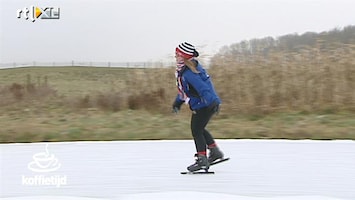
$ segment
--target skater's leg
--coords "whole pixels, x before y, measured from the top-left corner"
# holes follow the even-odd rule
[[[197,151],[198,152],[200,152],[200,150],[206,150],[206,148],[202,148],[202,145],[206,146],[215,145],[215,142],[213,137],[210,133],[210,132],[205,129],[207,128],[205,128],[210,120],[214,113],[214,112],[207,108],[202,108],[204,109],[199,110],[192,115],[191,124],[191,126],[192,134],[194,138]]]
[[[205,126],[207,125],[209,119],[207,117],[203,112],[195,112],[197,113],[193,113],[191,119],[191,127],[192,135],[194,139],[196,149],[197,153],[202,154],[206,154],[206,144],[207,146],[206,140],[204,134],[205,130]]]
[[[209,148],[209,152],[208,159],[209,163],[211,163],[219,159],[222,159],[224,156],[223,152],[219,149],[212,135],[212,134],[208,133],[210,132],[204,128],[204,132],[203,133],[206,143],[208,150]],[[208,121],[207,122],[205,126],[206,126],[208,122],[212,116],[215,112],[210,110],[209,111],[206,115],[207,116],[209,115]]]
[[[215,144],[214,140],[212,136],[205,128],[213,114],[214,113],[209,110],[210,109],[204,108],[193,113],[191,119],[191,129],[195,144],[197,153],[196,159],[197,158],[195,163],[191,165],[187,168],[189,171],[196,171],[202,169],[208,170],[210,161],[209,163],[207,156],[206,157],[207,151],[207,146],[209,146]]]
[[[206,124],[207,124],[208,120],[205,114],[204,116],[202,112],[197,112],[192,114],[191,121],[191,129],[194,140],[197,153],[195,156],[196,156],[196,162],[193,164],[187,167],[188,171],[193,171],[202,170],[200,169],[208,170],[209,168],[209,164],[207,156],[207,152],[206,141],[204,136],[204,132]]]
[[[224,157],[224,156],[223,152],[221,152],[216,143],[212,135],[205,129],[204,134],[205,139],[206,141],[207,147],[210,151],[209,152],[208,159],[209,163],[211,163],[215,161]]]
[[[210,147],[211,145],[215,145],[215,141],[213,137],[209,132],[208,130],[204,129],[204,130],[203,134],[206,141],[207,147]]]

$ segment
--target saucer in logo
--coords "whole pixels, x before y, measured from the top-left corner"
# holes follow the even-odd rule
[[[48,144],[46,144],[46,151],[44,152],[37,153],[33,155],[33,161],[28,164],[28,169],[34,172],[50,172],[58,170],[61,166],[54,154],[49,153],[48,148]]]

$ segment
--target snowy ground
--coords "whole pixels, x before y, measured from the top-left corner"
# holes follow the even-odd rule
[[[184,171],[187,165],[193,163],[194,146],[192,141],[143,141],[51,143],[17,144],[0,144],[0,198],[8,200],[18,199],[22,200],[35,199],[68,200],[108,199],[121,200],[154,200],[165,199],[176,200],[180,199],[187,200],[193,199],[256,200],[355,200],[355,141],[305,141],[269,140],[217,140],[220,147],[231,160],[212,167],[210,171],[215,171],[215,175],[181,175],[179,171]]]

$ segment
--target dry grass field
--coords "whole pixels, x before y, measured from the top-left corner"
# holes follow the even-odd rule
[[[70,141],[75,140],[121,140],[144,139],[184,139],[191,138],[189,127],[190,113],[186,105],[177,116],[171,113],[171,105],[176,94],[174,68],[152,69],[77,67],[27,67],[29,68],[0,69],[0,142]],[[325,52],[315,50],[303,51],[297,54],[274,54],[267,58],[255,56],[246,60],[215,59],[208,71],[223,102],[221,113],[212,120],[208,127],[217,138],[278,138],[301,139],[355,139],[355,52],[353,46]]]
[[[215,86],[221,89],[221,94],[226,103],[230,104],[230,108],[245,113],[255,112],[257,113],[281,111],[328,112],[336,112],[342,110],[351,111],[355,111],[355,45],[341,46],[341,47],[323,51],[316,49],[304,49],[297,53],[276,53],[272,54],[267,57],[260,56],[256,56],[236,58],[223,58],[215,60],[213,71],[218,81]]]

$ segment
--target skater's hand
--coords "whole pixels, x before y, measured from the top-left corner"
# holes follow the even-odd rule
[[[214,110],[217,116],[219,114],[220,110],[220,105],[217,105]]]
[[[220,104],[216,104],[211,107],[210,108],[211,111],[217,115],[219,114],[220,108]]]
[[[183,103],[184,102],[181,102],[175,101],[172,106],[172,110],[173,108],[172,112],[177,114],[180,110],[181,106]]]
[[[180,109],[177,107],[173,107],[173,108],[172,112],[176,114],[178,114],[178,113]]]

